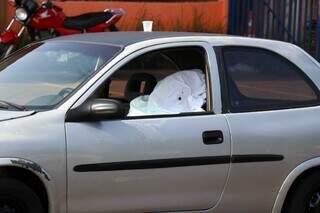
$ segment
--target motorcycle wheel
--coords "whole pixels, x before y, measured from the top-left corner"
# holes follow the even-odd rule
[[[11,53],[13,49],[12,46],[12,44],[1,44],[0,42],[0,60],[1,60],[3,59]]]
[[[115,32],[119,31],[117,27],[114,25],[113,25],[109,27],[110,32]]]

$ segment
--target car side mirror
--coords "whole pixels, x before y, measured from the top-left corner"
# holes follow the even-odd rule
[[[69,111],[67,114],[66,118],[66,122],[94,122],[98,121],[107,120],[120,119],[125,117],[125,111],[123,105],[119,101],[111,99],[94,99],[84,103],[78,107]]]

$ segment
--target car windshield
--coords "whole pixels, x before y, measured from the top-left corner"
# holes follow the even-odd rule
[[[22,106],[27,109],[49,109],[61,102],[72,92],[76,89],[104,64],[120,52],[121,48],[109,45],[90,44],[67,42],[48,42],[33,45],[14,54],[0,63],[0,101],[2,102],[14,104]]]

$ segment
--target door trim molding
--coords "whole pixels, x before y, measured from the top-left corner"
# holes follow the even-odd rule
[[[284,158],[285,157],[281,155],[263,154],[258,154],[254,155],[250,154],[252,155],[233,155],[231,159],[231,162],[234,163],[246,163],[261,162],[278,161],[282,161]]]
[[[253,155],[234,155],[231,157],[227,155],[223,156],[218,156],[196,157],[183,158],[161,159],[152,160],[130,161],[105,163],[86,164],[78,165],[72,169],[76,172],[91,172],[110,171],[133,170],[159,169],[163,168],[186,167],[194,166],[213,165],[219,164],[242,163],[269,162],[274,161],[282,161],[285,157],[281,155],[255,154]]]

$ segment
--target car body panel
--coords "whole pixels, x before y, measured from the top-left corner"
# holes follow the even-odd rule
[[[212,207],[219,199],[228,174],[229,164],[208,165],[200,166],[188,166],[171,168],[127,170],[123,171],[103,170],[92,172],[87,171],[81,172],[74,171],[74,167],[83,164],[115,163],[139,161],[149,162],[153,160],[221,156],[230,155],[230,141],[226,119],[222,116],[207,115],[209,116],[195,116],[180,118],[161,118],[142,120],[138,119],[117,121],[108,121],[96,123],[68,123],[66,129],[68,146],[69,212],[146,212],[197,209],[206,209]],[[202,133],[209,128],[221,130],[225,135],[223,144],[209,146],[202,143]],[[84,145],[87,149],[83,150]]]
[[[40,175],[49,192],[50,202],[50,213],[59,212],[63,213],[67,211],[67,202],[70,201],[71,212],[84,212],[90,208],[95,212],[113,202],[112,208],[115,212],[123,204],[119,197],[104,196],[105,191],[89,192],[93,199],[88,203],[83,202],[81,195],[90,187],[97,189],[103,184],[102,191],[108,187],[118,190],[113,193],[119,196],[126,193],[125,202],[131,205],[138,205],[142,202],[147,203],[145,211],[154,204],[163,205],[167,202],[177,208],[177,204],[167,196],[162,202],[157,195],[151,194],[150,199],[146,201],[138,197],[134,200],[134,194],[124,188],[137,189],[144,184],[151,184],[154,173],[147,171],[120,171],[96,177],[83,173],[80,179],[74,178],[73,166],[90,163],[141,160],[182,156],[197,157],[205,155],[221,155],[276,154],[285,156],[283,161],[239,163],[195,167],[194,170],[167,168],[158,174],[154,181],[158,183],[150,186],[158,192],[164,193],[170,179],[178,184],[181,177],[183,184],[193,184],[188,175],[192,175],[192,171],[204,175],[196,178],[197,184],[180,193],[189,196],[191,191],[198,189],[197,195],[203,196],[206,200],[197,200],[196,207],[210,206],[207,210],[201,210],[192,212],[236,212],[240,213],[261,212],[280,213],[284,200],[291,185],[298,176],[308,169],[320,165],[319,134],[319,120],[316,116],[320,109],[318,106],[293,109],[229,114],[222,114],[222,100],[218,67],[213,47],[230,46],[247,46],[264,48],[280,54],[298,66],[314,83],[319,89],[320,83],[319,64],[302,50],[294,45],[282,42],[259,39],[211,35],[176,34],[148,35],[141,39],[135,33],[129,34],[136,39],[121,43],[121,37],[127,35],[112,33],[98,35],[84,35],[58,38],[47,42],[59,41],[106,44],[110,42],[123,47],[123,51],[107,64],[63,103],[53,110],[40,112],[16,112],[0,111],[0,166],[7,166],[9,159],[21,159],[38,164],[50,177],[50,182]],[[181,118],[152,119],[144,122],[150,125],[144,125],[135,120],[104,122],[100,125],[94,124],[71,124],[76,128],[64,123],[67,111],[78,106],[86,100],[95,88],[126,62],[140,53],[149,51],[154,48],[194,44],[194,42],[202,45],[207,48],[211,73],[211,85],[213,92],[213,108],[216,115],[193,116]],[[194,136],[194,133],[220,126],[226,133],[226,142],[218,148],[205,148],[188,140],[189,147],[182,146],[183,135],[192,137],[193,141],[201,142],[200,136]],[[165,130],[172,135],[171,149],[165,145],[169,140],[159,143],[151,134],[163,137],[159,129],[170,128]],[[170,125],[182,125],[182,123],[188,128],[188,132],[181,128],[177,129],[179,136],[173,133]],[[218,184],[217,192],[211,198],[212,191],[202,191],[206,187],[217,186],[213,184]],[[130,131],[131,136],[129,143],[125,134],[121,134],[121,126]],[[207,182],[211,176],[217,175],[216,183]],[[102,128],[112,128],[113,132],[100,132]],[[185,197],[178,201],[191,201],[191,197]],[[110,145],[103,141],[106,137],[110,138]],[[199,125],[182,122],[191,120]],[[70,145],[65,139],[72,136]],[[105,185],[103,178],[110,181]],[[168,126],[168,119],[174,121]],[[105,149],[109,155],[103,156]],[[67,196],[67,186],[71,190]],[[95,138],[89,142],[90,135]],[[138,145],[134,145],[133,141],[138,141]],[[223,174],[214,174],[217,170]],[[173,193],[173,188],[167,189]],[[146,196],[147,191],[141,193]],[[67,167],[67,154],[69,159]],[[100,153],[95,157],[94,153]]]
[[[56,110],[53,111],[38,113],[31,116],[23,117],[16,119],[4,121],[0,122],[0,157],[0,166],[13,166],[30,170],[32,172],[39,177],[40,177],[46,187],[50,201],[50,212],[66,212],[66,157],[65,148],[64,125],[64,117],[65,111]],[[45,175],[39,172],[41,167],[41,169]],[[34,164],[33,166],[29,164]]]
[[[19,118],[28,116],[33,114],[34,113],[36,112],[32,111],[12,111],[0,110],[0,121],[10,120]]]
[[[230,176],[222,201],[220,204],[221,209],[217,210],[219,212],[230,212],[235,205],[239,206],[239,212],[256,212],[258,207],[260,213],[267,212],[271,212],[277,195],[284,181],[289,173],[298,165],[304,162],[306,159],[318,157],[320,150],[319,144],[320,138],[320,132],[313,130],[320,128],[320,123],[315,114],[320,112],[320,107],[308,108],[262,112],[231,114],[226,115],[232,136],[232,153],[237,155],[245,153],[254,154],[279,154],[284,156],[283,161],[267,162],[260,162],[237,164],[232,164]]]
[[[55,189],[54,182],[50,180],[52,180],[52,178],[49,173],[36,163],[25,159],[17,158],[0,158],[0,168],[3,167],[11,167],[20,168],[28,171],[38,177],[45,188],[46,193],[47,192],[49,203],[49,210],[53,212],[55,211],[55,206],[51,204],[55,203],[56,199],[52,196],[56,194],[54,191]]]
[[[315,157],[317,158],[313,158],[302,163],[291,171],[289,175],[286,178],[281,187],[279,191],[275,202],[273,208],[272,213],[280,213],[282,209],[282,207],[285,201],[287,195],[292,185],[297,178],[305,172],[310,169],[314,169],[314,168],[319,166],[320,162],[320,157]]]
[[[108,121],[96,123],[66,123],[66,130],[68,149],[69,207],[69,212],[140,212],[203,209],[209,209],[217,203],[223,190],[228,172],[229,164],[191,167],[153,169],[149,170],[119,171],[107,171],[79,173],[74,171],[74,167],[80,164],[87,164],[142,161],[168,159],[222,156],[230,156],[230,140],[228,126],[224,116],[211,114],[207,115],[194,116],[146,119],[134,119],[118,121]],[[106,76],[110,76],[119,67],[138,55],[158,49],[181,46],[202,46],[207,48],[208,60],[210,69],[217,69],[217,63],[212,63],[209,58],[215,56],[212,48],[204,43],[194,42],[180,42],[163,45],[155,45],[150,48],[136,51],[115,67]],[[209,130],[221,130],[224,134],[224,144],[209,146],[202,143],[202,133]],[[103,77],[88,91],[89,95],[107,77]],[[91,180],[97,184],[86,187],[79,187]],[[88,147],[84,153],[80,152],[80,147]],[[214,108],[221,108],[218,103]],[[100,199],[106,201],[97,203]],[[95,203],[93,206],[85,203]],[[218,78],[217,74],[212,78]],[[220,103],[218,100],[213,102]]]

